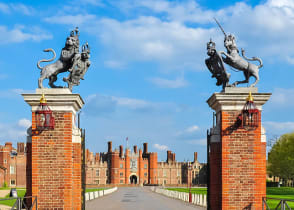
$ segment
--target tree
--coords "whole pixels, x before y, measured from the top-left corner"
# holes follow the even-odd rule
[[[290,179],[294,180],[294,133],[288,133],[290,134],[285,134],[281,136],[271,149],[268,156],[268,171],[271,175],[279,177],[286,180],[286,181]]]

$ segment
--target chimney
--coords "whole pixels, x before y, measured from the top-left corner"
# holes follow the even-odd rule
[[[194,152],[194,162],[198,161],[197,160],[197,152]]]
[[[6,142],[5,145],[5,147],[7,147],[9,151],[12,151],[12,143],[10,142]]]
[[[167,163],[171,161],[171,151],[169,149],[167,152]]]
[[[109,141],[108,144],[108,153],[111,153],[112,151],[112,141]]]
[[[173,161],[175,161],[175,153],[173,153]]]
[[[143,143],[143,154],[147,154],[148,152],[148,143]]]
[[[25,147],[23,142],[18,142],[17,145],[17,153],[20,154],[24,153],[25,151]]]
[[[134,145],[133,149],[134,147],[134,152],[136,155],[137,151],[137,145]]]
[[[123,146],[121,144],[119,147],[119,157],[122,158],[123,154]]]
[[[95,162],[99,162],[100,160],[100,155],[101,154],[97,153],[95,155]]]

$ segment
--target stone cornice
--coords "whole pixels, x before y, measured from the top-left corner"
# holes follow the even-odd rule
[[[248,92],[239,92],[239,94],[236,90],[236,92],[228,92],[214,93],[207,101],[208,105],[214,110],[217,112],[220,111],[225,110],[229,111],[230,110],[242,110],[246,102],[246,98],[248,97]],[[252,93],[253,99],[254,97],[254,102],[258,109],[262,111],[262,106],[268,101],[271,95],[271,93]]]
[[[23,96],[25,101],[32,107],[32,112],[36,111],[36,110],[40,103],[40,99],[42,95],[43,94],[44,94],[48,105],[52,111],[69,111],[75,113],[79,111],[83,106],[84,105],[84,101],[83,100],[79,94],[72,94],[69,89],[58,88],[52,89],[47,89],[43,88],[45,89],[37,89],[35,94],[27,94],[25,93],[21,95]]]

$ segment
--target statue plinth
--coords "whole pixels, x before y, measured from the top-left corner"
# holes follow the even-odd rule
[[[32,107],[32,132],[29,134],[27,142],[27,196],[38,196],[38,207],[41,209],[81,209],[81,194],[82,190],[81,175],[81,133],[75,124],[76,114],[82,107],[85,104],[79,94],[72,94],[69,89],[57,88],[55,89],[37,89],[35,94],[22,94],[25,101]],[[41,94],[44,94],[48,105],[53,112],[55,120],[55,125],[54,130],[46,130],[39,132],[36,131],[35,111],[40,103]]]
[[[211,128],[208,136],[209,144],[209,152],[208,156],[209,168],[209,191],[208,193],[210,209],[215,210],[224,209],[262,209],[262,197],[266,196],[266,147],[265,134],[261,122],[261,114],[262,106],[270,99],[271,93],[258,93],[257,89],[247,88],[226,88],[224,92],[218,93],[214,93],[207,101],[210,107],[216,111],[216,122],[215,127]],[[260,109],[258,127],[252,130],[247,130],[241,127],[236,126],[237,120],[245,104],[247,96],[251,90],[255,105]]]

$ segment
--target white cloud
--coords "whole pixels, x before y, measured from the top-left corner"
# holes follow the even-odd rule
[[[19,13],[30,16],[31,15],[33,15],[35,11],[32,7],[29,7],[23,4],[19,3],[17,4],[10,4],[10,6],[13,11],[14,12]]]
[[[128,98],[124,97],[118,97],[112,96],[112,99],[117,102],[118,105],[120,106],[124,106],[134,110],[139,109],[145,109],[154,108],[157,106],[154,103],[148,102],[144,100]]]
[[[35,10],[33,8],[23,4],[19,3],[9,3],[11,4],[0,3],[0,12],[2,12],[6,14],[11,14],[16,13],[30,16],[34,14]]]
[[[21,141],[25,141],[27,134],[27,129],[28,129],[27,125],[29,125],[28,121],[25,119],[20,119],[18,122],[14,123],[1,123],[0,121],[0,141],[10,141],[14,142]]]
[[[10,13],[10,10],[8,5],[3,3],[0,3],[0,11],[7,14]]]
[[[19,25],[14,27],[13,29],[9,30],[6,26],[0,25],[0,44],[17,43],[23,42],[29,40],[33,41],[38,42],[43,40],[52,39],[52,35],[46,32],[45,32],[38,28],[34,28],[28,29],[23,26],[21,26]],[[26,30],[28,32],[23,32]]]
[[[91,14],[87,14],[83,15],[81,14],[77,14],[79,15],[58,15],[50,17],[45,18],[44,20],[49,23],[60,24],[67,24],[77,26],[81,25],[88,22],[91,22],[96,19],[96,16]]]
[[[154,78],[150,78],[149,81],[150,81],[154,84],[162,88],[180,88],[185,87],[189,84],[188,83],[185,79],[181,77],[174,80],[165,79],[156,77]]]
[[[188,127],[185,131],[185,132],[192,133],[199,130],[200,128],[196,125],[192,125],[194,126]]]
[[[25,128],[29,128],[31,125],[31,121],[27,119],[23,118],[24,119],[21,119],[18,121],[18,125],[21,127]]]
[[[265,127],[267,132],[271,133],[272,134],[281,134],[289,132],[293,132],[294,130],[294,122],[288,121],[290,122],[279,122],[269,121],[265,121],[267,122],[263,122],[263,124]]]
[[[0,98],[15,98],[20,96],[20,94],[25,93],[32,93],[35,91],[31,90],[15,89],[9,89],[7,90],[0,90]]]
[[[274,105],[279,106],[292,106],[294,102],[294,89],[287,89],[279,88],[275,88],[272,95],[270,102],[271,103]]]
[[[108,60],[104,62],[104,65],[109,68],[116,69],[124,69],[126,64],[123,62],[116,60]]]
[[[168,146],[164,145],[157,144],[153,144],[153,146],[156,150],[157,149],[161,151],[164,151],[169,149]]]
[[[88,31],[93,34],[99,34],[99,37],[106,48],[109,49],[111,60],[119,60],[122,62],[126,63],[138,61],[142,62],[149,61],[153,61],[157,62],[169,71],[172,70],[202,70],[200,66],[203,66],[202,61],[205,56],[203,53],[203,43],[206,43],[211,35],[215,33],[215,29],[194,28],[190,28],[181,23],[164,21],[156,17],[141,16],[136,19],[123,21],[121,22],[114,19],[104,18],[96,22],[97,26],[93,27],[93,25],[89,26]],[[181,86],[184,82],[178,79],[177,82],[182,82]],[[200,54],[204,56],[195,56]],[[161,78],[161,84],[163,81]]]
[[[194,145],[198,145],[205,146],[207,145],[207,139],[198,139],[196,140],[190,140],[186,141],[186,143]]]

